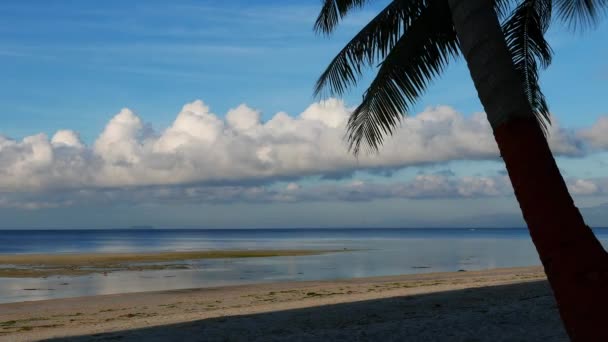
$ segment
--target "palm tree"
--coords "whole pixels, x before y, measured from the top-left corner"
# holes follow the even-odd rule
[[[365,67],[378,66],[377,75],[364,94],[361,104],[352,113],[347,126],[347,135],[351,149],[356,155],[363,148],[373,151],[378,150],[385,136],[392,133],[402,117],[423,92],[430,80],[440,75],[446,65],[461,54],[465,59],[507,169],[517,199],[555,296],[563,322],[571,339],[579,341],[608,341],[608,329],[604,326],[608,312],[608,255],[585,222],[570,195],[549,148],[545,135],[550,120],[548,107],[538,83],[538,70],[551,64],[552,51],[544,37],[555,12],[558,19],[574,30],[592,26],[608,7],[608,0],[394,0],[375,17],[341,50],[318,80],[315,91],[317,95],[325,91],[332,95],[341,95],[348,88],[356,84]],[[314,28],[319,33],[330,34],[347,13],[366,4],[370,0],[325,0]]]

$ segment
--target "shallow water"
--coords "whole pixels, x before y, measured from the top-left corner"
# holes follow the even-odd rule
[[[0,231],[0,253],[12,254],[19,253],[114,252],[225,249],[356,249],[360,250],[318,255],[262,258],[196,260],[187,262],[191,269],[119,272],[72,277],[68,276],[56,276],[45,278],[0,278],[0,302],[13,302],[90,295],[217,286],[264,282],[331,279],[433,272],[483,269],[501,267],[538,265],[539,261],[526,229],[311,229],[293,230],[269,229],[265,230],[183,230],[57,231]],[[608,246],[608,230],[598,230],[596,235]]]

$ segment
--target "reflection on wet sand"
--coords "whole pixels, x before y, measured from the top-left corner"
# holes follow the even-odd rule
[[[340,251],[326,250],[238,250],[161,252],[117,253],[37,254],[0,255],[0,277],[45,277],[55,275],[82,275],[94,273],[100,273],[105,275],[109,272],[116,271],[133,271],[179,269],[189,269],[187,261],[193,260],[239,258],[294,256],[312,255],[326,253],[347,251],[345,249]]]

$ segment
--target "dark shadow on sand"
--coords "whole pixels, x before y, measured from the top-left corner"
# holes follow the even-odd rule
[[[552,294],[545,280],[525,283],[451,291],[429,294],[389,298],[282,311],[205,319],[192,322],[75,337],[59,338],[46,340],[56,342],[99,341],[135,341],[139,342],[158,341],[317,341],[540,341],[568,341],[560,321]]]

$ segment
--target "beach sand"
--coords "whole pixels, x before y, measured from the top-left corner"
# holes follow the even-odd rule
[[[555,304],[540,267],[527,267],[476,271],[393,276],[330,281],[290,282],[197,289],[121,294],[4,304],[0,304],[0,341],[31,341],[48,339],[55,341],[351,341],[567,341]]]

